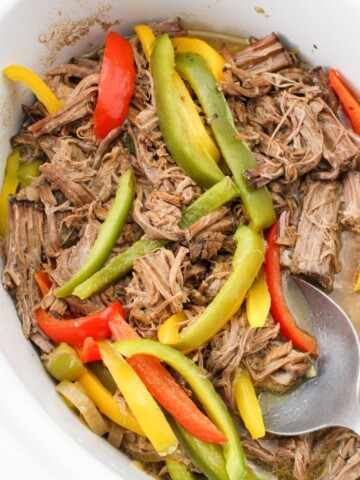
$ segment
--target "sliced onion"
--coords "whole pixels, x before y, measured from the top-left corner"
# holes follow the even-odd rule
[[[109,433],[107,439],[108,442],[112,445],[117,448],[119,448],[122,442],[124,433],[124,428],[117,424],[111,421]]]
[[[70,382],[67,380],[63,380],[56,386],[56,390],[68,400],[72,404],[73,404],[80,413],[91,430],[98,435],[102,436],[109,431],[109,427],[92,401],[86,394],[79,384]]]

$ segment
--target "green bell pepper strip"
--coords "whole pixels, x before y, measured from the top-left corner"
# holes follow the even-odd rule
[[[170,458],[166,458],[166,464],[168,471],[169,474],[172,480],[196,480],[193,474],[187,470],[186,466],[183,464]]]
[[[20,158],[21,154],[19,149],[16,149],[10,153],[7,159],[5,174],[0,196],[0,235],[4,237],[6,233],[8,214],[9,210],[8,203],[8,196],[15,193],[19,183],[17,176],[17,172],[19,167]]]
[[[226,465],[223,451],[220,445],[204,441],[194,436],[190,432],[183,428],[172,418],[168,417],[169,422],[178,440],[186,455],[197,468],[205,475],[208,480],[230,480],[226,470]]]
[[[216,210],[226,203],[232,201],[240,194],[238,189],[229,177],[225,177],[225,178],[213,186],[199,197],[188,207],[183,211],[181,219],[178,225],[182,229],[189,228],[191,225],[204,216]]]
[[[191,53],[176,56],[176,69],[183,78],[188,81],[195,92],[207,117],[213,120],[210,124],[215,138],[224,158],[232,173],[235,184],[239,188],[241,197],[245,207],[246,213],[253,227],[257,231],[269,227],[275,220],[275,212],[270,195],[265,187],[255,190],[247,182],[243,175],[245,169],[256,167],[256,162],[246,142],[235,137],[237,133],[232,115],[223,93],[218,89],[216,81],[205,60],[199,55]]]
[[[222,446],[226,464],[226,469],[230,480],[243,480],[246,475],[246,461],[240,438],[230,415],[225,405],[220,397],[215,390],[212,384],[206,377],[203,371],[192,361],[180,352],[170,347],[153,340],[137,339],[130,339],[114,343],[114,347],[116,351],[127,357],[137,354],[142,354],[151,355],[165,362],[172,368],[176,370],[186,381],[204,408],[209,417],[228,439],[227,443]]]
[[[239,309],[264,260],[265,252],[265,245],[261,236],[249,227],[242,225],[237,228],[234,238],[237,245],[233,260],[233,270],[220,290],[213,300],[197,318],[192,324],[182,330],[176,337],[171,340],[171,346],[183,352],[189,352],[201,346],[211,339],[227,322]],[[162,330],[165,330],[166,322],[162,326]]]
[[[40,166],[45,162],[40,159],[36,159],[29,163],[22,163],[19,167],[17,173],[17,177],[20,181],[20,188],[24,188],[30,185],[33,179],[41,175]]]
[[[77,380],[86,370],[76,352],[74,349],[65,343],[60,343],[51,353],[47,355],[43,361],[44,366],[51,376],[60,381],[64,380],[73,381]]]
[[[120,177],[115,198],[107,215],[105,220],[101,226],[97,237],[94,244],[89,253],[88,256],[78,271],[61,287],[55,291],[55,295],[61,298],[70,295],[76,287],[85,281],[101,268],[109,256],[116,242],[130,210],[135,192],[135,181],[131,168]]]
[[[156,107],[160,128],[165,144],[176,163],[199,185],[206,189],[223,179],[224,175],[208,152],[202,150],[192,137],[189,131],[189,124],[185,107],[175,84],[174,77],[175,68],[174,51],[169,35],[164,32],[155,42],[152,50],[150,66],[153,78]]]
[[[125,275],[133,268],[134,262],[137,258],[141,257],[165,245],[169,241],[165,240],[154,240],[145,238],[136,242],[125,251],[115,257],[104,267],[74,289],[73,294],[82,299],[88,298],[89,296],[102,290],[112,283]]]

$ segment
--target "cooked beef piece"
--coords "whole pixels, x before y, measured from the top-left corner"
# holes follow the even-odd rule
[[[277,71],[292,65],[292,61],[287,51],[275,34],[273,33],[259,40],[254,42],[234,55],[234,61],[236,66],[253,74],[259,74],[265,72],[272,72]]]
[[[313,102],[308,103],[305,99],[283,93],[273,99],[281,118],[271,136],[261,135],[260,151],[269,158],[260,166],[245,171],[244,175],[253,187],[258,188],[283,175],[287,183],[292,183],[300,176],[315,168],[319,163],[322,157],[323,145],[323,135],[317,120],[317,113],[312,107]],[[262,120],[259,116],[262,111],[257,109],[254,118],[261,128]]]
[[[9,204],[8,231],[7,232],[4,251],[5,255],[5,266],[2,280],[5,288],[9,290],[16,300],[16,306],[22,325],[25,336],[29,337],[32,333],[36,333],[37,329],[35,321],[33,317],[33,310],[40,300],[40,292],[34,277],[37,270],[41,267],[43,246],[44,242],[43,231],[44,214],[41,206],[33,203],[23,202],[17,201],[15,197],[10,197]]]
[[[306,187],[306,192],[302,204],[302,211],[298,231],[298,235],[293,255],[291,270],[294,274],[304,275],[312,279],[321,285],[327,290],[331,290],[333,282],[334,274],[339,271],[340,265],[337,257],[340,246],[339,231],[339,226],[337,221],[340,204],[340,197],[339,193],[340,185],[337,183],[328,183],[308,181]]]
[[[184,287],[181,269],[182,262],[189,251],[184,247],[180,247],[175,257],[172,251],[164,247],[154,252],[135,260],[132,278],[126,289],[126,306],[129,310],[129,320],[134,323],[144,336],[152,338],[156,336],[157,326],[163,321],[172,315],[183,310],[183,304],[187,301],[187,297]]]
[[[359,155],[359,147],[351,136],[348,131],[334,114],[330,108],[323,101],[318,101],[318,105],[319,113],[317,119],[323,134],[324,141],[323,150],[323,157],[331,167],[330,171],[313,172],[313,178],[328,180],[333,180],[337,178],[340,172],[348,170],[353,164],[353,160]]]
[[[225,235],[219,232],[210,232],[206,230],[198,235],[188,243],[189,253],[191,261],[205,260],[209,260],[217,255],[218,252],[221,248],[225,239]]]
[[[263,389],[275,392],[285,392],[297,383],[300,377],[304,377],[310,365],[309,360],[309,354],[294,350],[291,342],[282,343],[276,342],[269,342],[261,355],[252,355],[248,356],[244,359],[244,363],[252,378],[255,384]]]
[[[80,207],[90,203],[95,199],[90,191],[80,184],[65,176],[63,171],[58,167],[49,163],[44,163],[40,168],[42,173],[48,181],[50,183],[60,189],[67,199],[77,207]]]
[[[92,110],[94,103],[94,98],[97,92],[97,87],[91,87],[86,90],[69,103],[66,103],[60,111],[47,115],[42,119],[28,127],[28,130],[36,137],[40,137],[43,135],[51,133],[66,125],[82,118],[88,114]]]
[[[163,33],[167,33],[171,36],[183,36],[187,35],[187,30],[185,26],[179,17],[172,17],[172,18],[156,23],[150,23],[149,25],[153,32],[157,36]]]
[[[342,198],[343,202],[341,216],[341,223],[344,228],[351,231],[356,234],[360,234],[360,172],[350,171],[345,176],[343,180],[343,196]]]
[[[319,86],[321,92],[321,96],[334,113],[336,113],[338,109],[339,103],[338,97],[334,92],[331,86],[327,75],[322,67],[317,67],[310,70],[308,74],[309,77],[315,85]]]
[[[209,373],[211,380],[216,387],[222,389],[225,397],[231,409],[235,411],[235,388],[239,366],[243,359],[247,355],[258,353],[263,351],[269,341],[278,336],[279,327],[270,322],[269,325],[261,329],[255,329],[249,328],[245,313],[239,312],[210,342],[208,346],[201,353],[202,357],[201,362],[204,367]]]

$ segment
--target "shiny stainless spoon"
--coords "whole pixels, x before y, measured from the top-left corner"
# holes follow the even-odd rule
[[[302,280],[293,279],[309,306],[314,324],[315,333],[318,343],[319,356],[316,362],[317,376],[307,380],[289,393],[284,395],[278,395],[265,393],[261,394],[259,400],[263,412],[266,431],[280,435],[294,435],[303,434],[327,427],[334,426],[348,427],[360,435],[360,404],[359,400],[360,380],[360,351],[359,338],[350,320],[344,312],[332,299],[315,287]]]

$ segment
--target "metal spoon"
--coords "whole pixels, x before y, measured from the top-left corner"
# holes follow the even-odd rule
[[[317,376],[306,381],[285,395],[262,393],[259,399],[264,418],[265,427],[268,432],[280,435],[296,435],[308,433],[325,427],[336,426],[347,427],[360,435],[360,404],[359,400],[360,380],[360,353],[359,338],[350,320],[345,313],[332,299],[315,287],[302,280],[293,278],[294,281],[311,309],[318,346],[319,355],[316,364]]]

